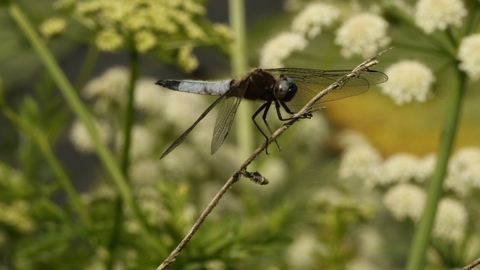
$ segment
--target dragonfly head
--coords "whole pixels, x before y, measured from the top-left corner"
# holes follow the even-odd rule
[[[274,92],[275,97],[279,100],[282,101],[287,102],[291,100],[295,95],[297,91],[297,87],[295,83],[292,78],[285,76],[282,75],[277,81],[275,85]]]

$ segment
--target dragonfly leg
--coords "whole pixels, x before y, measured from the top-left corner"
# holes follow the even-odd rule
[[[285,110],[288,113],[293,115],[296,112],[291,111],[285,103],[286,102],[280,101],[278,101]],[[286,121],[290,119],[290,118],[285,119],[281,118],[281,112],[280,114],[279,106],[277,106],[277,114],[279,115],[279,119],[282,121]],[[309,119],[314,116],[310,113],[308,113],[308,114],[300,118],[304,118]]]
[[[263,131],[255,120],[255,119],[260,112],[263,111],[264,111],[262,118],[264,121],[271,135],[272,133],[271,129],[269,126],[266,120],[266,115],[268,111],[271,104],[271,101],[265,103],[253,114],[252,119],[254,123],[257,128],[265,138],[266,140],[267,147],[266,148],[266,153],[268,156],[268,137]],[[281,150],[279,145],[277,141],[275,139],[275,142],[278,148]]]

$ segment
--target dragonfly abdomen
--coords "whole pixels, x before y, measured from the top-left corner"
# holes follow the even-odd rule
[[[208,95],[221,95],[227,92],[230,88],[231,83],[231,79],[227,80],[219,81],[209,81],[187,80],[159,80],[156,84],[169,89],[172,90],[184,92],[194,93]]]

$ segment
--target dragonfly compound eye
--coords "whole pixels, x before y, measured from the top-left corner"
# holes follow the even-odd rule
[[[274,90],[276,98],[280,100],[283,100],[287,98],[287,96],[291,96],[291,95],[296,93],[297,87],[294,82],[290,77],[281,77],[277,82]],[[293,96],[289,98],[291,99]]]

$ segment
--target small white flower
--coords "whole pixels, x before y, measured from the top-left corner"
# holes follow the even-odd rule
[[[340,178],[360,177],[364,180],[366,185],[371,187],[380,182],[383,176],[381,164],[382,158],[378,151],[374,148],[368,144],[360,144],[347,148],[344,153],[340,164],[339,173]]]
[[[448,167],[448,171],[447,178],[445,182],[445,188],[455,191],[458,194],[464,196],[470,193],[471,189],[480,189],[480,148],[476,147],[469,147],[458,150],[452,157],[449,162]]]
[[[75,120],[71,127],[70,134],[70,139],[77,150],[87,153],[94,152],[95,146],[88,131],[83,123],[77,120]],[[111,141],[111,129],[107,124],[103,122],[95,121],[95,126],[103,142],[107,143]]]
[[[347,130],[340,133],[338,140],[341,147],[346,148],[352,147],[359,144],[367,144],[369,143],[367,138],[362,134],[356,131],[352,130]]]
[[[348,270],[377,270],[382,269],[378,267],[366,258],[354,258],[354,259],[348,262],[345,269]]]
[[[389,189],[384,196],[383,201],[384,206],[388,209],[397,220],[403,220],[406,218],[411,218],[415,221],[418,221],[423,213],[424,206],[426,198],[426,195],[423,189],[415,185],[406,183],[401,183]]]
[[[293,143],[297,144],[306,145],[313,149],[318,148],[329,137],[331,133],[331,129],[329,125],[328,121],[324,116],[316,114],[314,118],[307,121],[302,121],[302,128],[295,133],[292,139]]]
[[[424,102],[426,99],[430,88],[435,79],[435,78],[432,72],[428,67],[421,63],[416,61],[404,60],[389,67],[386,71],[389,77],[389,81],[387,83],[380,85],[383,93],[390,96],[396,104],[400,105],[407,102],[411,102],[414,99],[420,102]]]
[[[159,116],[163,111],[163,104],[167,102],[165,93],[169,93],[169,91],[166,91],[157,85],[155,85],[156,80],[149,78],[140,78],[136,83],[136,88],[134,100],[135,100],[135,107],[140,110],[144,111],[144,112]]]
[[[392,156],[386,160],[384,164],[383,163],[385,173],[383,178],[381,178],[385,181],[381,184],[387,185],[393,183],[407,182],[414,179],[417,174],[417,166],[419,165],[419,161],[417,157],[411,154],[405,153],[401,153]]]
[[[464,71],[474,80],[480,79],[480,34],[476,34],[463,38],[459,47],[458,56],[459,61],[460,59],[460,64],[459,68]]]
[[[341,53],[343,57],[349,58],[356,54],[360,55],[363,57],[370,57],[380,48],[389,44],[391,39],[387,35],[388,23],[383,18],[378,15],[373,14],[363,13],[354,16],[347,20],[339,29],[335,39],[335,43],[341,46]]]
[[[82,95],[88,99],[94,99],[94,109],[96,113],[103,114],[113,107],[124,104],[126,100],[126,91],[129,81],[128,70],[123,67],[112,67],[106,71],[100,76],[88,82],[88,83],[82,91]]]
[[[433,235],[440,238],[451,241],[458,241],[463,239],[465,232],[468,220],[468,214],[466,209],[464,205],[459,202],[455,200],[450,198],[446,198],[441,200],[438,206],[438,209],[433,230]]]
[[[292,52],[302,50],[308,45],[308,41],[301,34],[295,33],[291,33],[285,32],[268,41],[263,47],[261,53],[260,66],[264,68],[276,68],[284,66],[282,63]]]
[[[316,241],[315,235],[311,234],[304,233],[304,234],[297,236],[294,241],[290,246],[287,251],[287,255],[286,260],[288,265],[290,269],[300,269],[298,270],[307,269],[313,269],[315,260],[313,259],[318,256],[317,253],[326,252],[324,246],[320,243]]]
[[[155,143],[155,139],[153,134],[148,129],[143,126],[137,125],[132,126],[131,139],[131,144],[130,155],[132,159],[137,159],[149,155]],[[123,134],[122,137],[123,140]]]
[[[416,3],[414,16],[415,18],[415,23],[427,33],[431,33],[437,30],[444,30],[449,25],[457,26],[461,26],[461,20],[467,13],[463,3],[461,0],[421,0]]]
[[[282,159],[278,158],[271,158],[261,164],[261,167],[257,169],[263,173],[261,174],[265,177],[270,181],[269,187],[271,187],[270,191],[275,192],[275,187],[277,187],[284,183],[287,177],[288,173],[288,166]]]
[[[431,154],[424,157],[418,161],[415,177],[415,181],[422,183],[429,179],[432,175],[435,167],[436,161],[436,154]]]
[[[330,26],[339,16],[340,12],[337,8],[329,4],[323,3],[312,3],[304,8],[294,19],[292,25],[292,31],[298,33],[306,35],[311,39],[318,35],[321,31],[322,27],[326,26]]]

